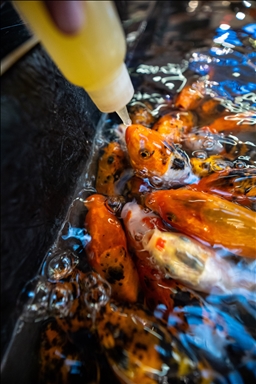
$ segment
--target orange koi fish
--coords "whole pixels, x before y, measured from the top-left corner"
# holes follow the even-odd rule
[[[140,102],[136,102],[129,106],[129,115],[133,124],[141,124],[146,127],[152,127],[156,119],[155,118],[152,113],[153,107],[147,102],[142,103]]]
[[[138,275],[134,264],[127,250],[126,238],[120,222],[114,213],[107,204],[107,198],[98,194],[91,195],[84,203],[88,211],[85,220],[85,227],[91,237],[91,241],[86,246],[86,252],[88,256],[88,260],[94,270],[110,283],[112,290],[112,295],[119,300],[134,302],[137,300],[139,285]]]
[[[196,112],[199,118],[199,122],[200,126],[203,122],[204,125],[209,124],[217,117],[223,116],[229,113],[230,113],[220,102],[219,100],[212,98],[210,98],[206,97],[199,105],[196,109]]]
[[[235,202],[248,207],[255,210],[256,208],[256,169],[250,168],[245,169],[231,169],[216,173],[210,175],[201,179],[197,184],[190,185],[189,188],[203,192],[206,192],[218,195],[222,197],[227,200]]]
[[[196,124],[196,118],[192,111],[188,111],[184,112],[175,112],[169,113],[161,117],[154,125],[152,129],[163,135],[164,137],[168,137],[172,142],[176,143],[180,143],[184,137]]]
[[[88,376],[89,370],[93,370],[96,361],[88,361],[80,350],[73,345],[67,338],[67,334],[60,329],[56,323],[56,321],[52,321],[45,326],[46,327],[42,333],[40,349],[40,383],[50,384],[57,383],[69,384],[72,381],[84,376],[84,378]]]
[[[234,133],[246,131],[249,132],[254,132],[256,128],[256,117],[255,112],[251,112],[249,111],[247,112],[239,113],[217,118],[217,119],[208,126],[210,130],[214,133],[219,132],[232,132]]]
[[[141,125],[130,125],[126,131],[126,142],[131,165],[135,171],[136,176],[143,178],[148,178],[151,184],[157,186],[170,186],[189,182],[191,175],[191,169],[188,156],[180,148],[176,148],[168,139],[164,139],[162,135],[157,132],[145,127]]]
[[[175,101],[174,103],[175,107],[184,109],[185,110],[195,110],[200,104],[204,97],[204,96],[200,89],[193,84],[189,85],[186,85],[177,96]]]
[[[122,148],[120,144],[116,142],[111,142],[103,149],[103,153],[99,159],[97,175],[96,182],[96,188],[97,192],[101,194],[105,194],[109,196],[113,196],[117,194],[115,185],[116,187],[117,182],[120,178],[122,173],[127,167],[127,162],[126,155]]]
[[[236,204],[225,200],[217,196],[202,192],[186,189],[180,189],[176,190],[170,190],[156,191],[151,193],[146,197],[145,202],[147,207],[156,212],[168,223],[182,232],[207,242],[213,246],[222,246],[234,253],[241,256],[256,258],[255,238],[256,232],[256,213]]]
[[[241,271],[237,271],[234,264],[218,257],[213,249],[205,246],[198,241],[180,233],[163,232],[155,228],[144,235],[142,242],[144,248],[155,262],[155,265],[160,267],[166,275],[181,282],[186,286],[195,290],[210,293],[215,289],[221,292],[228,293],[233,290],[242,288],[249,289],[255,285],[255,278],[253,273]]]
[[[108,295],[105,291],[103,280],[94,273],[89,273],[81,283],[80,306],[83,308],[79,310],[80,316],[80,329],[86,329],[91,333],[96,334],[102,349],[105,353],[112,369],[119,380],[124,383],[151,384],[156,384],[164,377],[178,378],[182,377],[186,380],[186,377],[193,378],[193,382],[200,384],[210,384],[214,373],[205,361],[199,362],[191,360],[186,350],[172,333],[167,330],[165,326],[150,313],[141,306],[137,304],[120,304],[108,299],[101,306],[97,307],[97,299],[104,298]],[[67,325],[72,325],[74,318],[70,316],[66,319],[59,320],[66,321]],[[91,315],[91,305],[97,308],[93,319]],[[85,290],[91,301],[84,295]],[[207,369],[207,373],[202,369]],[[87,289],[85,284],[88,283]],[[66,330],[70,331],[70,327]]]
[[[156,384],[165,378],[171,377],[171,380],[183,378],[185,382],[187,377],[191,378],[194,383],[211,384],[213,372],[209,369],[204,378],[203,369],[207,369],[206,362],[199,363],[192,361],[186,351],[181,348],[180,344],[163,325],[141,307],[133,305],[128,307],[111,303],[105,307],[105,311],[102,319],[97,325],[97,332],[102,346],[106,353],[108,360],[116,375],[120,379],[122,383],[147,384]]]

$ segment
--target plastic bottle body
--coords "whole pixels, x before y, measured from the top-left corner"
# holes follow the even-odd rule
[[[112,83],[114,87],[118,83],[114,80],[121,76],[126,50],[126,44],[123,30],[115,9],[111,1],[82,1],[83,9],[85,13],[85,23],[79,32],[74,35],[68,35],[59,31],[52,20],[43,2],[41,1],[16,1],[15,6],[25,21],[27,21],[33,32],[37,35],[48,52],[65,77],[74,84],[82,87],[88,92],[90,96],[98,93]],[[123,107],[129,100],[120,107],[104,108],[116,110]],[[110,110],[103,110],[103,112],[113,112]]]

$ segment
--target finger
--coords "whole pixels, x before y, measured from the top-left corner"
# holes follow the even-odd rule
[[[45,3],[48,10],[54,22],[59,29],[63,32],[69,34],[73,34],[79,31],[85,21],[83,9],[83,1],[77,1],[73,0],[65,1],[52,1],[46,0]]]

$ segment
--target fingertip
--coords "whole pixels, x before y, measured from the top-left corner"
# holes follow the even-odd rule
[[[85,18],[83,8],[84,5],[82,1],[68,0],[70,1],[45,1],[46,6],[55,24],[63,33],[70,34],[74,34],[78,32],[82,27],[85,21]]]

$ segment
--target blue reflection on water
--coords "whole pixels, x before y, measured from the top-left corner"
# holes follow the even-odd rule
[[[70,226],[69,225],[68,232],[66,235],[62,235],[62,239],[65,240],[66,240],[70,238],[74,238],[80,241],[83,247],[85,247],[87,243],[91,240],[91,236],[90,236],[86,233],[85,229],[78,228]]]
[[[210,80],[216,83],[210,88],[219,96],[233,100],[238,96],[242,96],[251,92],[256,92],[255,69],[256,71],[256,53],[249,43],[245,50],[241,49],[244,45],[241,39],[248,37],[252,35],[256,34],[256,24],[250,24],[237,32],[233,30],[224,30],[221,28],[217,28],[213,39],[218,45],[206,50],[202,50],[193,54],[189,64],[189,69],[202,76],[208,75]]]
[[[253,38],[256,38],[256,23],[251,23],[253,24],[249,24],[243,27],[242,26],[242,30],[246,32],[248,34],[252,35]]]

